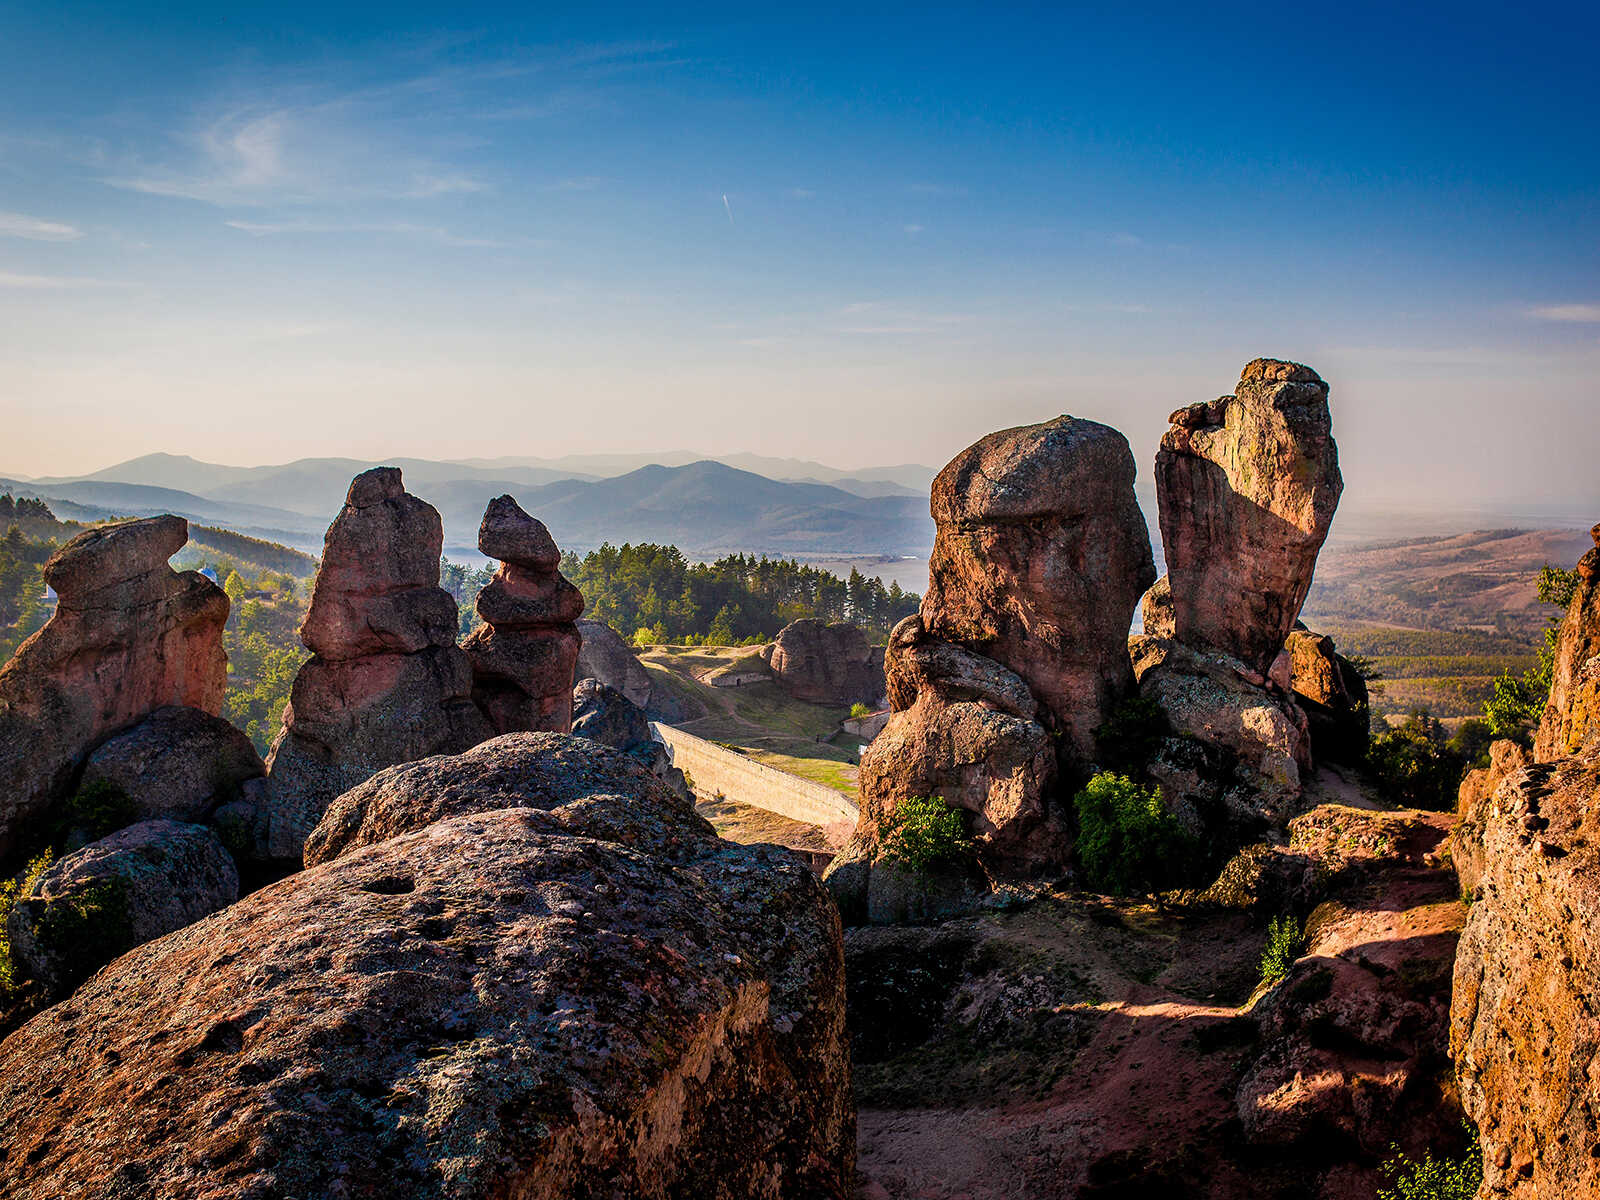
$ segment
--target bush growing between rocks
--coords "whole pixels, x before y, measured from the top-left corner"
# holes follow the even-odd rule
[[[1266,942],[1261,959],[1261,984],[1266,987],[1274,984],[1287,976],[1294,963],[1304,948],[1305,940],[1301,926],[1293,916],[1286,914],[1275,918],[1269,923]]]
[[[1482,1181],[1482,1158],[1478,1139],[1474,1133],[1462,1155],[1452,1157],[1436,1157],[1429,1152],[1420,1160],[1413,1160],[1394,1146],[1380,1169],[1390,1182],[1377,1190],[1377,1200],[1473,1200]]]
[[[859,720],[871,716],[872,710],[867,704],[856,702],[851,705],[850,714],[851,718]]]
[[[106,779],[96,779],[84,785],[64,804],[58,825],[62,834],[77,832],[93,841],[133,824],[139,817],[133,801],[117,786]]]
[[[973,844],[966,835],[961,810],[950,806],[939,796],[917,797],[913,796],[899,803],[881,824],[884,850],[913,874],[925,874],[938,866],[964,857],[972,852]]]
[[[1142,787],[1126,776],[1107,771],[1094,775],[1073,800],[1078,828],[1077,853],[1087,881],[1095,888],[1118,895],[1155,890],[1186,876],[1195,864],[1198,842],[1166,807],[1157,788]]]
[[[74,893],[50,904],[46,915],[34,928],[33,935],[40,948],[60,963],[60,979],[71,988],[100,966],[124,953],[134,942],[126,884],[121,878],[111,877],[94,881]],[[27,894],[24,887],[18,897]]]
[[[9,1004],[14,997],[20,983],[6,930],[6,925],[19,897],[28,892],[51,864],[50,851],[45,851],[29,861],[21,874],[0,884],[0,1004]]]
[[[1382,730],[1372,736],[1367,755],[1368,769],[1391,802],[1405,806],[1448,812],[1454,808],[1462,777],[1480,750],[1481,735],[1477,727],[1463,730],[1457,738],[1447,739],[1439,721],[1423,710],[1415,710],[1399,726]]]

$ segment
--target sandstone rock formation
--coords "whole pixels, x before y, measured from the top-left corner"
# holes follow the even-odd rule
[[[1534,758],[1544,762],[1577,751],[1590,736],[1600,731],[1600,524],[1591,530],[1597,546],[1588,552],[1577,565],[1578,586],[1559,631],[1551,691],[1534,745]]]
[[[1438,855],[1449,821],[1443,813],[1382,812],[1325,804],[1290,822],[1287,845],[1265,847],[1255,857],[1256,891],[1270,894],[1270,911],[1300,913],[1315,903],[1304,924],[1305,944],[1299,961],[1250,1009],[1260,1028],[1259,1049],[1236,1090],[1243,1135],[1250,1143],[1317,1155],[1346,1144],[1375,1162],[1395,1145],[1441,1152],[1459,1138],[1459,1114],[1449,1101],[1450,1081],[1445,1053],[1448,1039],[1449,976],[1465,910]]]
[[[504,495],[490,501],[479,530],[478,547],[483,554],[503,561],[492,581],[479,592],[475,606],[484,623],[464,643],[473,671],[473,699],[495,732],[538,731],[567,732],[571,726],[571,693],[581,637],[574,623],[583,610],[583,596],[559,571],[560,552],[544,525],[524,512],[512,497]]]
[[[1040,708],[1024,681],[998,663],[930,635],[916,615],[902,620],[892,633],[886,661],[893,716],[861,757],[860,772],[861,817],[849,844],[830,867],[826,880],[848,919],[878,922],[931,918],[972,903],[972,888],[983,886],[983,871],[1000,878],[1038,873],[1064,864],[1071,845],[1063,816],[1053,801],[1057,754],[1049,733],[1035,720]],[[898,805],[911,797],[938,796],[965,814],[965,825],[975,845],[978,863],[949,868],[950,878],[927,888],[900,870],[882,836]]]
[[[686,799],[690,793],[683,772],[673,767],[671,751],[655,739],[647,715],[621,693],[594,679],[582,679],[574,688],[572,694],[573,716],[572,733],[623,752],[635,758],[677,794]]]
[[[182,928],[237,900],[239,883],[234,863],[214,833],[204,826],[165,820],[139,822],[57,860],[16,903],[5,925],[12,955],[23,971],[53,995],[63,994],[92,972],[134,946]]]
[[[648,671],[621,636],[607,624],[599,620],[580,619],[575,623],[582,639],[575,671],[577,679],[593,678],[623,694],[632,704],[648,712],[653,700],[654,687]]]
[[[272,860],[296,862],[305,838],[333,798],[390,765],[471,747],[493,734],[472,701],[473,667],[455,641],[458,618],[453,598],[438,586],[442,533],[441,517],[429,504],[405,492],[398,468],[374,468],[354,478],[344,507],[330,527],[301,639],[314,654],[297,675],[280,733],[268,758],[268,799],[256,820],[260,852]]]
[[[219,805],[233,801],[244,782],[261,777],[266,769],[248,737],[224,719],[192,708],[168,707],[158,710],[132,728],[106,741],[88,757],[81,786],[106,785],[126,796],[139,820],[205,821]]]
[[[826,623],[809,617],[791,623],[780,631],[775,641],[762,648],[761,657],[782,687],[795,699],[827,705],[873,704],[885,694],[882,656],[874,653],[861,629],[847,622]]]
[[[1040,723],[1063,738],[1063,751],[1086,761],[1094,756],[1094,733],[1111,705],[1133,686],[1125,643],[1135,607],[1156,579],[1147,528],[1134,495],[1135,464],[1125,438],[1113,428],[1064,415],[1043,424],[1000,431],[984,438],[954,458],[934,480],[930,506],[937,530],[921,614],[927,633],[991,658],[1022,678],[1040,703]]]
[[[1493,811],[1497,792],[1506,781],[1533,762],[1529,749],[1507,738],[1491,743],[1489,766],[1469,771],[1464,776],[1459,789],[1456,809],[1457,823],[1451,835],[1450,850],[1463,894],[1475,897],[1480,888],[1484,866],[1484,834]]]
[[[1175,637],[1175,621],[1170,576],[1163,574],[1143,597],[1141,604],[1141,622],[1143,636],[1169,639]]]
[[[13,847],[27,823],[40,817],[69,787],[86,754],[103,739],[163,707],[175,704],[216,715],[221,709],[228,673],[221,639],[230,604],[221,589],[195,572],[174,573],[167,560],[187,542],[187,523],[180,517],[164,516],[90,529],[71,540],[45,566],[45,581],[59,596],[55,614],[0,670],[0,855]]]
[[[1455,964],[1451,1040],[1464,1107],[1479,1131],[1484,1151],[1483,1199],[1600,1195],[1600,1086],[1600,1017],[1594,1002],[1600,991],[1600,806],[1600,739],[1591,738],[1580,753],[1549,763],[1536,763],[1511,774],[1494,793],[1485,819],[1481,876]]]
[[[1258,358],[1245,367],[1234,395],[1175,411],[1155,462],[1160,521],[1170,580],[1176,637],[1187,644],[1227,654],[1264,677],[1287,638],[1311,584],[1316,557],[1327,534],[1342,488],[1325,384],[1308,366]]]
[[[1141,696],[1158,703],[1177,738],[1168,740],[1150,770],[1174,806],[1196,810],[1200,825],[1228,838],[1256,835],[1266,826],[1280,825],[1294,814],[1311,761],[1309,729],[1306,716],[1288,696],[1250,682],[1239,672],[1236,660],[1169,640],[1136,636],[1130,643]]]
[[[813,876],[786,852],[727,844],[629,759],[581,738],[514,733],[460,757],[396,766],[339,800],[307,849],[311,867],[198,924],[126,954],[61,1005],[40,1014],[0,1044],[0,1159],[19,1195],[151,1194],[179,1200],[241,1195],[382,1196],[466,1200],[519,1196],[634,1196],[842,1200],[853,1192],[854,1133],[839,921]]]
[[[1316,759],[1360,764],[1366,754],[1370,735],[1370,709],[1366,682],[1350,662],[1339,655],[1331,638],[1301,628],[1290,632],[1285,648],[1290,663],[1290,683],[1297,705],[1306,713],[1312,756]]]

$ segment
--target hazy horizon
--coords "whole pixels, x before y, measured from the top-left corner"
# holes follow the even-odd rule
[[[1600,164],[1575,150],[1600,108],[1600,84],[1585,63],[1597,23],[1592,9],[1557,5],[1519,16],[1473,9],[1201,12],[1173,5],[1138,22],[1104,13],[1000,15],[983,8],[879,10],[842,25],[800,12],[477,11],[472,26],[447,26],[426,9],[281,5],[216,19],[207,7],[63,5],[0,15],[11,83],[0,103],[0,422],[0,472],[69,477],[155,451],[244,466],[314,457],[467,459],[690,450],[808,459],[842,469],[944,461],[988,431],[1072,412],[1122,429],[1146,478],[1168,411],[1230,391],[1243,363],[1259,355],[1306,361],[1328,379],[1349,503],[1599,508]]]

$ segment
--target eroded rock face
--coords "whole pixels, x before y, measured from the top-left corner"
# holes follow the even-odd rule
[[[1175,621],[1170,576],[1163,574],[1145,595],[1141,603],[1141,616],[1142,632],[1145,636],[1169,639],[1175,637]]]
[[[1057,754],[1050,734],[1034,718],[1040,707],[1022,679],[995,662],[928,634],[917,615],[902,620],[891,636],[886,665],[894,714],[862,756],[859,773],[862,814],[849,844],[828,870],[827,882],[848,919],[881,922],[930,919],[969,907],[984,885],[982,870],[997,878],[1033,875],[1065,864],[1071,839],[1053,795]],[[977,864],[950,864],[942,880],[913,880],[898,867],[882,838],[897,806],[909,798],[935,796],[966,814],[964,824],[976,847]]]
[[[1534,758],[1546,762],[1576,751],[1592,735],[1600,730],[1600,524],[1592,531],[1597,545],[1577,563],[1578,587],[1560,628],[1551,691],[1534,744]]]
[[[847,622],[828,623],[808,617],[791,623],[780,631],[775,641],[762,648],[761,656],[785,690],[794,698],[812,703],[834,705],[873,704],[884,695],[884,675],[882,657],[874,653],[861,629]]]
[[[683,799],[689,799],[689,789],[683,772],[672,765],[672,755],[667,746],[655,740],[647,715],[619,692],[594,679],[582,679],[573,689],[573,735],[593,740],[621,751],[636,759]]]
[[[844,1011],[843,955],[836,913],[807,869],[782,850],[730,845],[626,758],[580,738],[515,733],[462,756],[393,768],[329,810],[343,836],[313,838],[312,868],[252,895],[208,920],[135,950],[0,1044],[0,1158],[21,1195],[107,1194],[115,1186],[174,1199],[290,1194],[470,1199],[518,1196],[633,1196],[842,1200],[852,1193],[855,1135]]]
[[[83,978],[134,946],[182,928],[237,900],[239,883],[234,863],[214,833],[204,826],[165,820],[142,821],[86,846],[53,863],[11,910],[6,927],[12,954],[25,973],[52,995],[64,995]]]
[[[571,693],[581,637],[574,623],[583,610],[583,596],[559,571],[560,552],[544,525],[524,512],[508,494],[491,500],[481,524],[478,543],[481,553],[503,560],[492,581],[477,594],[476,609],[484,623],[463,644],[473,668],[473,699],[495,732],[536,731],[568,732],[571,727]]]
[[[1466,772],[1459,789],[1457,801],[1457,823],[1450,840],[1452,857],[1463,893],[1475,897],[1481,884],[1484,866],[1484,833],[1494,807],[1496,794],[1506,781],[1533,762],[1529,750],[1512,740],[1502,739],[1490,744],[1490,766]]]
[[[192,708],[162,707],[133,728],[106,741],[90,755],[82,776],[82,786],[105,784],[127,796],[139,820],[204,821],[217,806],[234,800],[245,781],[262,777],[266,769],[249,738],[224,719]]]
[[[1370,709],[1366,682],[1350,662],[1338,654],[1332,638],[1303,629],[1290,632],[1285,648],[1290,661],[1289,685],[1308,722],[1312,754],[1315,759],[1351,763],[1363,762],[1370,736]]]
[[[1023,679],[1040,704],[1040,722],[1063,737],[1065,754],[1087,761],[1094,755],[1093,735],[1111,705],[1132,686],[1125,641],[1136,605],[1156,579],[1147,529],[1134,495],[1135,464],[1124,436],[1097,422],[1062,416],[1046,423],[992,433],[953,459],[932,484],[931,509],[937,529],[921,616],[929,634],[991,658]]]
[[[345,505],[328,530],[322,563],[300,637],[314,654],[297,675],[281,731],[269,754],[267,799],[256,818],[259,852],[269,859],[297,863],[305,839],[333,798],[388,766],[436,754],[461,751],[492,736],[492,730],[472,702],[473,671],[465,653],[455,645],[457,618],[454,600],[438,586],[442,533],[440,517],[429,504],[405,492],[398,468],[375,468],[354,478]]]
[[[1593,801],[1600,788],[1600,740],[1591,740],[1580,753],[1552,763],[1535,763],[1509,776],[1495,791],[1485,819],[1481,875],[1455,963],[1451,1041],[1464,1106],[1479,1131],[1484,1151],[1484,1199],[1600,1194],[1600,1091],[1594,1082],[1600,1071],[1600,1017],[1593,998],[1600,993],[1600,810]]]
[[[56,613],[0,670],[0,855],[13,847],[27,822],[40,817],[67,789],[86,755],[105,737],[166,706],[183,706],[214,715],[220,712],[227,682],[227,664],[221,641],[230,603],[221,589],[195,572],[174,573],[167,560],[187,542],[187,523],[177,516],[163,516],[92,529],[73,538],[45,566],[45,581],[59,595]]]
[[[576,666],[577,679],[593,678],[620,692],[635,706],[648,711],[653,699],[653,683],[647,670],[620,635],[604,622],[586,619],[575,622],[582,639]]]
[[[1234,395],[1175,411],[1155,462],[1160,521],[1171,583],[1175,636],[1186,644],[1227,654],[1264,677],[1292,628],[1311,583],[1316,557],[1328,532],[1342,488],[1325,384],[1308,366],[1260,358],[1246,365]]]

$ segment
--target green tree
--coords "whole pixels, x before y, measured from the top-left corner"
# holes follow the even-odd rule
[[[1541,569],[1537,591],[1538,600],[1559,609],[1558,614],[1550,617],[1536,665],[1517,677],[1506,671],[1495,681],[1492,696],[1484,703],[1484,716],[1493,737],[1526,741],[1542,717],[1553,681],[1561,620],[1575,595],[1579,579],[1576,570],[1565,570],[1546,565]]]
[[[1143,788],[1125,775],[1100,771],[1075,795],[1073,804],[1078,826],[1077,855],[1090,885],[1115,894],[1129,894],[1170,885],[1188,876],[1199,858],[1197,841],[1165,806],[1158,788]]]

